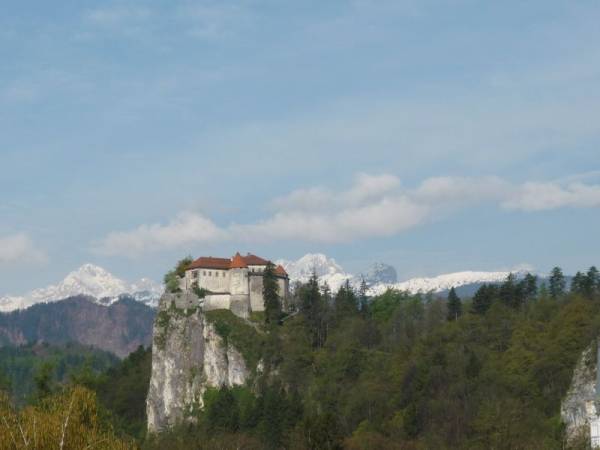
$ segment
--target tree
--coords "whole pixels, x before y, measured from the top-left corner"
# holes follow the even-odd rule
[[[571,293],[581,295],[585,295],[586,291],[587,277],[582,272],[578,271],[574,276],[571,282],[570,291]]]
[[[239,408],[236,400],[230,388],[226,386],[222,386],[214,395],[214,398],[207,402],[206,413],[206,417],[208,425],[211,429],[216,430],[218,429],[232,431],[237,431],[239,424]]]
[[[175,268],[175,272],[179,278],[184,278],[186,270],[187,270],[190,265],[193,261],[192,257],[188,255],[188,256],[178,261],[178,262]]]
[[[595,295],[598,291],[600,287],[600,276],[598,270],[595,266],[591,266],[587,272],[584,284],[584,292],[586,296],[590,298]]]
[[[315,347],[322,347],[325,342],[327,330],[326,316],[327,312],[327,306],[324,302],[323,297],[320,291],[317,276],[314,271],[307,284],[301,286],[299,294],[300,304],[300,311],[306,322],[312,339],[312,345]]]
[[[278,285],[275,273],[275,267],[270,261],[266,266],[266,267],[263,273],[263,296],[265,308],[265,322],[268,324],[278,324],[281,318],[281,301],[278,292]]]
[[[40,367],[34,377],[35,389],[35,397],[37,401],[41,401],[51,395],[54,389],[54,366],[49,362],[44,362]]]
[[[359,308],[361,312],[361,313],[365,314],[367,312],[368,306],[368,294],[367,296],[368,287],[364,278],[362,278],[359,290]]]
[[[454,287],[452,287],[448,295],[447,304],[447,320],[452,321],[457,320],[462,314],[462,304],[461,300],[457,294]]]
[[[526,300],[530,300],[534,299],[537,295],[538,288],[537,287],[538,277],[529,273],[527,273],[521,282],[522,291]]]
[[[494,300],[497,296],[497,287],[493,285],[483,284],[477,291],[473,297],[472,306],[472,311],[473,313],[482,315],[486,313],[489,308]]]
[[[500,286],[499,293],[500,298],[503,302],[506,305],[514,308],[518,308],[522,305],[524,297],[523,286],[522,284],[516,282],[516,277],[513,273],[509,273],[504,283]]]
[[[165,274],[164,278],[164,282],[166,291],[172,293],[176,293],[181,292],[180,285],[180,280],[184,278],[185,272],[189,266],[192,262],[192,258],[188,256],[180,260],[179,260],[174,269]]]
[[[565,278],[562,271],[560,267],[557,266],[552,269],[551,275],[549,279],[549,286],[550,296],[555,300],[564,295],[566,284]]]
[[[337,316],[338,320],[348,316],[352,316],[358,312],[358,304],[356,296],[353,289],[350,285],[349,280],[347,280],[338,291],[334,299],[336,318]]]
[[[0,449],[34,449],[38,450],[55,449],[106,449],[125,450],[137,448],[133,443],[119,439],[102,418],[98,409],[96,397],[94,393],[82,387],[75,387],[61,393],[47,397],[40,404],[21,409],[15,409],[5,396],[0,395]]]

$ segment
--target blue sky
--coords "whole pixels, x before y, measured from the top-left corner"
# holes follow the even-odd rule
[[[96,262],[124,278],[160,277],[175,259],[186,254],[230,255],[238,249],[276,258],[296,258],[307,252],[323,251],[356,272],[376,260],[395,264],[401,278],[470,269],[489,270],[513,268],[525,264],[544,272],[557,263],[570,272],[600,263],[600,145],[600,3],[546,1],[510,2],[369,0],[280,2],[242,1],[26,1],[4,6],[0,27],[0,293],[19,293],[57,280],[84,262]]]

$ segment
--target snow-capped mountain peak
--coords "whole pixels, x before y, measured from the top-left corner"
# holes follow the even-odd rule
[[[128,294],[140,301],[155,306],[162,292],[162,286],[145,277],[136,283],[129,283],[113,275],[101,267],[87,262],[79,268],[69,273],[60,283],[43,288],[36,289],[22,296],[6,296],[0,297],[0,311],[9,311],[26,308],[35,304],[55,301],[78,295],[93,297],[98,303],[109,304],[117,300],[121,295]]]
[[[346,273],[342,267],[332,258],[328,258],[325,254],[318,253],[314,254],[307,254],[295,261],[279,260],[275,263],[282,265],[293,282],[307,282],[314,272],[319,279],[320,284],[328,284],[333,291],[337,291],[346,281],[352,279],[354,275]]]
[[[308,254],[295,261],[280,260],[276,262],[282,265],[288,273],[292,282],[306,282],[315,271],[321,285],[328,284],[333,292],[337,291],[347,280],[358,290],[364,278],[367,285],[369,295],[380,295],[388,289],[395,289],[412,293],[443,292],[451,288],[480,283],[498,283],[504,281],[510,272],[506,271],[485,272],[481,271],[464,271],[429,277],[412,278],[398,283],[395,267],[382,263],[376,263],[360,275],[354,275],[347,272],[333,259],[323,254],[317,254]],[[522,275],[525,271],[517,269],[517,274]]]
[[[390,284],[383,283],[373,286],[369,290],[369,295],[378,295],[390,288],[413,293],[442,292],[448,290],[453,287],[455,288],[469,284],[484,283],[498,283],[504,281],[510,272],[499,271],[495,272],[467,271],[463,271],[426,278],[415,278],[407,280],[403,282]]]

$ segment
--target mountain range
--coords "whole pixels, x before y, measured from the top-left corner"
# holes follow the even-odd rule
[[[359,288],[364,279],[368,295],[379,295],[389,288],[407,291],[412,293],[423,292],[444,293],[452,287],[459,288],[465,293],[472,293],[475,287],[483,283],[495,283],[503,281],[510,272],[504,271],[493,272],[467,271],[446,274],[428,278],[415,278],[399,282],[395,268],[390,265],[378,262],[363,272],[356,274],[349,273],[332,258],[320,253],[306,255],[296,260],[277,260],[276,264],[281,264],[289,274],[292,285],[296,282],[306,282],[315,272],[321,285],[327,284],[334,293],[347,281],[355,288]],[[162,285],[148,278],[131,283],[115,276],[106,270],[96,265],[87,263],[70,273],[59,283],[35,290],[20,296],[0,296],[0,312],[6,312],[26,309],[36,304],[53,302],[76,296],[85,296],[88,300],[103,306],[110,306],[125,296],[151,307],[156,307],[164,289]]]
[[[96,303],[93,297],[77,296],[54,302],[36,304],[26,309],[0,313],[0,346],[13,345],[21,345],[44,342],[55,345],[63,345],[70,342],[74,342],[108,351],[120,357],[125,357],[141,345],[146,347],[150,345],[152,340],[152,325],[157,310],[126,296],[122,296],[116,301],[107,306]]]
[[[476,286],[486,283],[498,283],[504,281],[510,272],[506,271],[487,272],[481,271],[465,271],[440,275],[440,276],[415,278],[404,281],[398,282],[395,267],[382,263],[376,263],[362,273],[356,274],[348,273],[333,259],[321,254],[308,254],[295,261],[280,260],[276,262],[285,268],[289,275],[292,283],[296,281],[306,282],[315,272],[321,285],[326,284],[335,292],[347,281],[355,288],[359,288],[363,280],[367,286],[367,294],[372,296],[381,294],[388,289],[394,289],[416,293],[445,293],[452,287],[461,288],[469,286]]]
[[[143,278],[136,282],[130,283],[115,276],[99,266],[87,263],[83,265],[75,271],[71,272],[58,284],[36,289],[22,296],[0,296],[0,311],[4,312],[27,308],[35,304],[52,302],[75,296],[86,296],[92,298],[94,302],[107,306],[115,302],[121,297],[125,295],[152,307],[156,307],[164,289],[161,285],[147,278]]]

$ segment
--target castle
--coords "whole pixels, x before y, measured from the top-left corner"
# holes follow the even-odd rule
[[[264,311],[263,286],[263,273],[269,261],[255,255],[249,254],[242,256],[239,252],[231,258],[201,257],[193,261],[186,270],[182,288],[186,291],[192,291],[195,285],[207,292],[203,300],[203,310],[228,309],[238,316],[248,318],[251,312]],[[278,293],[283,305],[286,306],[289,296],[289,279],[288,275],[282,266],[277,266],[274,271],[278,286]]]

